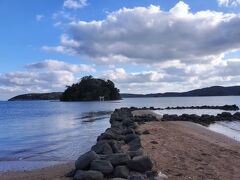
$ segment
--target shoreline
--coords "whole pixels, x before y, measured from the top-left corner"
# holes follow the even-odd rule
[[[206,150],[201,149],[201,147],[196,145],[200,142],[204,144],[213,145],[220,153],[224,152],[225,157],[228,150],[230,153],[230,159],[232,155],[231,153],[232,151],[234,156],[237,160],[236,164],[240,163],[240,153],[239,151],[240,147],[240,143],[221,134],[212,131],[198,124],[190,122],[174,121],[160,121],[161,117],[157,114],[149,110],[137,110],[131,109],[131,112],[135,118],[143,118],[143,121],[138,122],[138,125],[135,132],[141,134],[139,135],[144,152],[147,155],[152,159],[154,166],[153,170],[155,170],[159,173],[163,173],[171,179],[173,177],[178,178],[185,177],[185,171],[181,171],[176,173],[169,173],[166,169],[172,168],[170,166],[165,169],[158,157],[161,157],[161,152],[155,150],[163,148],[162,149],[164,153],[164,148],[169,149],[167,141],[171,142],[172,139],[178,135],[177,137],[181,137],[181,141],[176,140],[171,144],[170,149],[175,150],[174,152],[166,162],[170,161],[175,162],[171,157],[177,156],[176,150],[180,142],[186,147],[190,145],[198,147],[199,151],[207,154]],[[0,176],[7,180],[13,180],[21,178],[24,179],[70,179],[63,176],[74,168],[74,162],[65,164],[56,165],[40,169],[29,171],[16,171],[0,172]],[[193,154],[189,153],[179,157],[181,159],[192,159]],[[182,141],[189,136],[190,134],[192,138],[191,141]],[[148,130],[151,134],[142,134],[144,130]],[[229,161],[224,160],[226,161],[228,166],[232,166]],[[172,166],[173,170],[170,171],[175,172],[173,164]],[[192,167],[193,164],[189,163],[189,167]],[[152,137],[151,141],[149,141],[149,137]],[[240,179],[240,175],[235,175]],[[163,138],[155,138],[159,136]],[[153,136],[151,133],[155,132]],[[239,148],[236,150],[235,146]],[[155,131],[157,127],[158,131]],[[164,127],[166,131],[163,131]],[[238,167],[240,170],[240,164]],[[210,177],[210,173],[207,175]],[[158,165],[160,162],[161,166]],[[165,163],[166,165],[169,163]],[[200,169],[203,167],[199,167]],[[165,138],[168,137],[169,139]],[[155,141],[154,143],[151,142]],[[204,166],[208,167],[207,165]]]

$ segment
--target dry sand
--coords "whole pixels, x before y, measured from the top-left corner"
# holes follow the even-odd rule
[[[151,157],[154,162],[155,169],[160,172],[168,176],[168,179],[181,179],[208,180],[212,179],[217,180],[240,180],[240,143],[225,136],[211,131],[197,124],[189,122],[149,122],[140,127],[141,131],[147,130],[151,131],[149,135],[141,135],[142,144],[144,148],[144,152]]]

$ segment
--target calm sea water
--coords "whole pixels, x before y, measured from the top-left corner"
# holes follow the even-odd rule
[[[236,104],[240,107],[240,97],[232,97],[178,97],[156,98],[129,98],[118,101],[104,102],[73,102],[43,101],[9,102],[0,102],[0,171],[9,170],[17,170],[32,169],[46,166],[53,164],[74,160],[81,154],[87,151],[95,143],[97,136],[110,126],[109,121],[110,114],[115,108],[136,106],[134,107],[148,107],[152,106],[157,107],[180,106],[215,105]],[[231,128],[230,137],[236,137],[236,133],[240,134],[240,124],[235,122],[230,124],[228,123],[217,124],[210,129],[226,134]],[[215,114],[222,112],[215,110],[185,110],[183,111],[175,110],[169,111],[161,111],[158,113],[178,114],[187,113],[204,114],[202,113]],[[240,138],[239,134],[236,139]]]

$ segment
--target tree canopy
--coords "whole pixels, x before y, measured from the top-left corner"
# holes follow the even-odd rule
[[[62,95],[60,99],[62,101],[92,101],[99,100],[99,97],[103,96],[105,100],[117,100],[121,98],[119,93],[119,89],[117,89],[112,81],[93,78],[92,76],[86,76],[82,78],[81,78],[80,82],[72,85],[73,86],[67,86],[67,88]]]

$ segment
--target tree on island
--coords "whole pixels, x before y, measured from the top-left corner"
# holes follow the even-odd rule
[[[72,85],[73,86],[67,86],[67,88],[62,95],[60,99],[62,101],[92,101],[99,100],[99,97],[104,97],[104,100],[116,100],[121,99],[121,97],[119,93],[119,89],[117,89],[112,81],[108,80],[96,79],[91,76],[86,76],[82,78],[81,78],[80,82]]]

